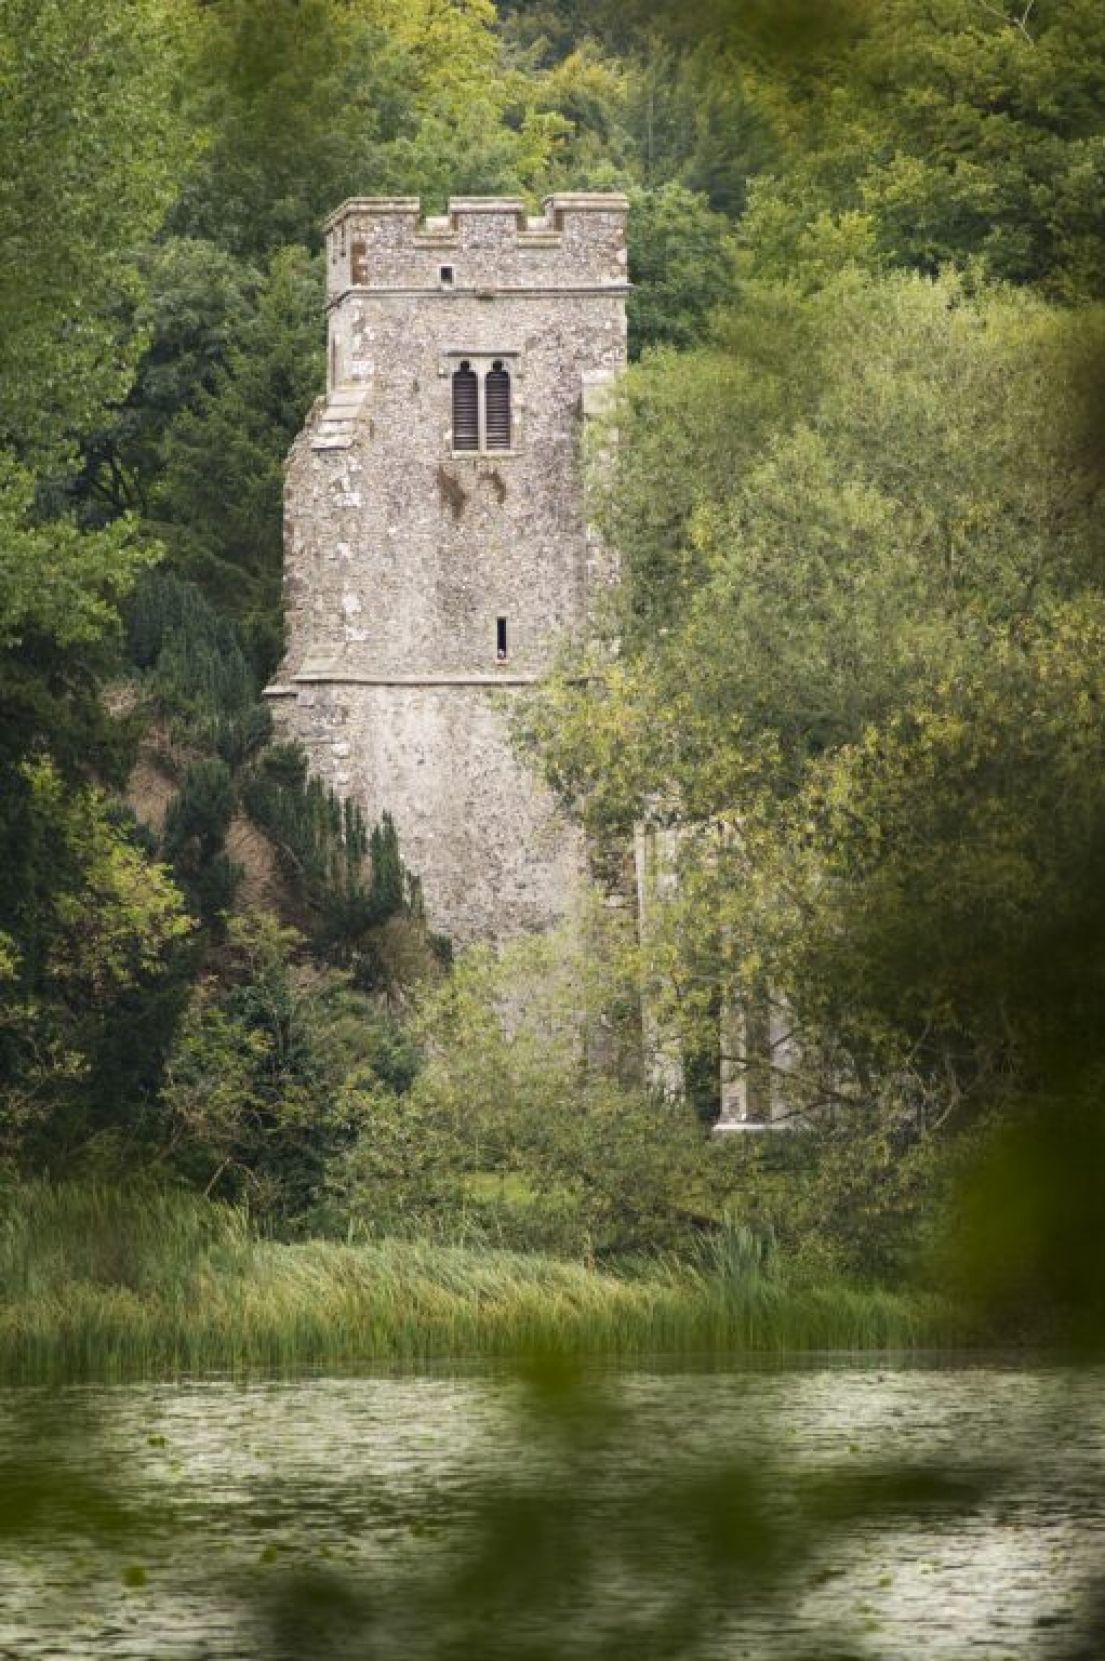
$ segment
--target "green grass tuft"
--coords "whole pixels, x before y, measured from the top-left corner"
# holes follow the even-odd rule
[[[421,1360],[449,1356],[510,1356],[538,1350],[626,1356],[667,1352],[769,1352],[906,1348],[963,1340],[951,1311],[933,1299],[839,1285],[793,1289],[748,1241],[722,1240],[694,1266],[668,1259],[620,1273],[529,1254],[393,1240],[350,1246],[318,1240],[290,1245],[255,1238],[243,1214],[175,1191],[33,1185],[7,1191],[0,1226],[0,1377],[8,1381],[100,1380]]]

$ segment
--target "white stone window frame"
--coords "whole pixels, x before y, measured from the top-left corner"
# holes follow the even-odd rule
[[[439,371],[446,388],[448,419],[447,432],[451,458],[455,461],[467,461],[481,463],[509,460],[520,453],[523,439],[522,354],[517,348],[498,348],[491,350],[451,349],[443,354]],[[457,369],[466,361],[479,379],[479,448],[457,450],[453,443],[452,414],[452,378]],[[511,444],[509,449],[486,447],[486,374],[500,361],[507,370],[511,380]]]

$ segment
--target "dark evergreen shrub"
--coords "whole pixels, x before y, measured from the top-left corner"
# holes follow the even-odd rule
[[[236,791],[230,770],[224,761],[213,758],[195,762],[188,767],[180,792],[169,807],[163,837],[163,850],[194,912],[206,921],[214,921],[231,907],[242,872],[225,854],[224,846],[236,805]]]
[[[281,743],[269,747],[244,782],[241,795],[247,812],[274,843],[284,875],[314,916],[313,946],[331,962],[352,970],[356,984],[368,989],[388,983],[387,950],[379,933],[390,920],[404,917],[421,926],[423,919],[421,884],[403,865],[396,826],[388,813],[369,833],[361,809],[349,800],[343,801],[317,777],[309,776],[307,756],[297,745]],[[427,940],[427,947],[442,961],[441,951]]]
[[[259,681],[234,623],[218,614],[196,585],[163,571],[148,572],[137,588],[128,615],[128,648],[133,664],[146,672],[146,684],[158,709],[169,719],[171,735],[185,746],[218,755],[233,768],[241,767],[271,736],[269,711],[259,702]]]

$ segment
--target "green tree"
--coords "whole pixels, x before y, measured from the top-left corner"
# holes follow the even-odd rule
[[[635,172],[636,148],[629,121],[632,74],[624,64],[605,55],[586,38],[560,61],[540,72],[531,65],[541,48],[531,49],[525,61],[526,94],[541,117],[552,117],[545,127],[551,144],[545,185],[549,188],[596,189],[616,188]]]
[[[198,583],[224,614],[241,620],[256,638],[264,667],[271,668],[279,652],[281,563],[282,465],[285,453],[324,382],[324,350],[321,322],[319,266],[300,248],[287,248],[274,255],[257,308],[237,335],[210,387],[172,421],[162,446],[163,473],[154,493],[153,511],[175,569]]]
[[[751,259],[757,271],[783,276],[793,268],[799,240],[818,216],[857,213],[869,218],[878,252],[887,260],[932,273],[949,263],[978,262],[991,277],[1035,285],[1062,299],[1101,297],[1102,170],[1105,165],[1102,106],[1105,77],[1105,22],[1094,0],[1055,0],[1030,8],[984,4],[982,0],[943,0],[932,6],[913,0],[893,0],[872,9],[842,72],[820,75],[805,61],[783,81],[787,158],[745,229]]]
[[[359,180],[377,173],[380,151],[399,130],[409,106],[395,43],[363,6],[338,6],[330,0],[309,0],[305,7],[282,0],[234,0],[199,12],[188,82],[193,118],[210,139],[183,187],[174,215],[174,226],[250,259],[264,258],[288,243],[318,243],[319,225],[331,206],[356,190]]]
[[[712,313],[732,297],[735,284],[735,250],[728,221],[710,209],[704,199],[672,183],[656,190],[635,190],[631,196],[629,276],[635,287],[628,306],[631,356],[637,357],[654,345],[688,348],[705,334]]]
[[[688,1111],[617,1083],[602,1059],[604,1022],[615,999],[626,994],[621,942],[605,936],[596,917],[585,942],[553,938],[523,940],[495,954],[469,951],[446,982],[428,989],[418,1004],[414,1028],[425,1061],[409,1092],[409,1107],[431,1140],[437,1136],[434,1199],[435,1229],[581,1256],[694,1248],[697,1231],[715,1216],[720,1191],[702,1128]],[[371,1194],[358,1201],[353,1188],[349,1203],[371,1207]]]
[[[218,920],[229,910],[242,871],[226,857],[225,844],[236,804],[236,794],[230,768],[220,759],[205,759],[191,763],[184,777],[180,791],[168,809],[163,840],[165,853],[196,914],[210,923]]]
[[[138,347],[116,315],[118,294],[134,287],[130,253],[136,239],[154,232],[168,203],[172,168],[181,155],[180,131],[170,101],[175,34],[161,5],[128,0],[102,7],[72,0],[30,6],[15,1],[0,22],[0,472],[0,670],[15,692],[4,734],[5,765],[14,769],[30,746],[50,743],[50,727],[64,725],[63,708],[77,727],[97,725],[88,696],[104,648],[118,625],[118,603],[149,556],[131,524],[85,539],[68,517],[51,517],[45,486],[69,461],[73,443],[126,388]]]
[[[163,467],[164,438],[176,420],[195,410],[203,394],[213,394],[230,353],[250,327],[264,286],[263,272],[211,243],[192,238],[168,237],[140,250],[135,261],[142,283],[132,298],[127,319],[129,335],[144,348],[125,399],[105,412],[105,419],[84,442],[81,474],[73,487],[85,520],[94,525],[132,512],[148,517]]]
[[[868,1144],[898,1170],[921,1141],[960,1129],[1032,1085],[1037,1057],[1069,1030],[1061,1004],[1027,990],[1052,920],[1069,947],[1073,1029],[1100,1022],[1098,975],[1069,907],[1090,911],[1101,816],[1095,769],[1100,480],[1093,451],[1094,389],[1081,372],[1102,320],[1059,312],[1022,292],[971,293],[958,279],[877,278],[850,266],[812,292],[752,288],[706,350],[656,355],[631,374],[618,420],[621,447],[606,469],[607,518],[625,565],[606,640],[566,667],[528,716],[551,780],[601,839],[643,819],[673,827],[680,883],[650,929],[643,972],[654,1000],[690,1054],[706,1051],[724,1006],[770,995],[800,1037],[800,1061],[776,1081],[795,1112],[870,1122]],[[865,1184],[853,1180],[847,1204],[820,1190],[819,1222],[866,1251],[886,1222],[859,1227]],[[1047,805],[1062,800],[1071,813],[1060,832]]]
[[[168,746],[177,756],[213,752],[232,768],[242,765],[271,735],[271,717],[260,699],[259,678],[244,649],[241,630],[229,619],[218,614],[196,586],[161,568],[144,573],[127,606],[127,650],[132,665],[142,673],[141,686],[155,714],[168,720]]]
[[[370,832],[359,807],[352,800],[343,801],[317,777],[308,776],[308,757],[298,746],[277,743],[264,753],[244,781],[243,797],[246,810],[274,845],[284,874],[310,928],[313,948],[327,961],[350,971],[357,986],[398,1000],[413,982],[436,974],[448,955],[448,942],[427,932],[419,879],[404,866],[395,823],[386,811]]]
[[[9,0],[0,19],[0,427],[0,443],[16,446],[24,461],[34,452],[55,456],[90,427],[107,401],[125,394],[134,359],[115,323],[119,294],[134,287],[129,253],[138,241],[156,231],[170,199],[173,174],[182,159],[183,136],[172,98],[178,43],[172,10],[159,0]]]
[[[344,198],[358,194],[422,194],[439,206],[447,195],[526,188],[540,181],[561,122],[538,110],[521,77],[505,70],[491,0],[444,6],[433,0],[356,0],[352,5],[336,0],[229,0],[202,10],[190,87],[196,121],[210,133],[210,142],[185,185],[173,220],[177,228],[255,260],[291,243],[318,249],[322,219]]]
[[[334,1175],[361,1131],[365,1097],[391,1099],[408,1087],[419,1060],[407,1041],[339,976],[304,962],[301,937],[265,914],[232,921],[220,974],[198,981],[167,1066],[161,1108],[159,1159],[208,1194],[244,1199],[259,1219],[288,1228],[333,1218]]]
[[[27,1170],[62,1168],[105,1131],[125,1135],[134,1131],[141,1090],[150,1087],[172,1017],[176,979],[176,951],[193,927],[166,870],[145,857],[101,791],[68,785],[50,761],[25,763],[18,819],[21,892],[9,898],[0,1008],[0,1087],[4,1156]]]
[[[91,780],[120,781],[133,735],[104,709],[101,684],[117,658],[122,600],[156,551],[131,520],[86,535],[56,487],[73,465],[76,444],[126,391],[141,344],[130,325],[127,308],[138,287],[132,249],[161,224],[186,144],[172,95],[179,40],[173,12],[154,0],[121,0],[99,7],[75,0],[16,1],[0,17],[0,668],[0,922],[6,977],[1,1074],[17,1157],[62,1161],[95,1132],[125,1120],[132,1092],[147,1087],[172,1000],[159,1003],[174,945],[187,929],[176,892]],[[126,1057],[117,1042],[120,1029],[144,1016],[143,1038]]]

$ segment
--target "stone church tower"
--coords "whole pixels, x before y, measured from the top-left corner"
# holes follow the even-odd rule
[[[405,860],[423,879],[430,922],[462,944],[546,928],[568,915],[585,873],[582,839],[511,750],[506,728],[509,701],[546,670],[562,637],[583,630],[595,592],[610,580],[609,558],[587,527],[583,501],[581,429],[626,361],[626,200],[616,195],[564,194],[551,197],[537,220],[512,199],[453,199],[446,217],[421,221],[417,199],[352,199],[326,225],[330,381],[288,458],[285,513],[286,659],[270,692],[280,733],[305,745],[313,770],[375,818],[388,809],[396,820]]]

